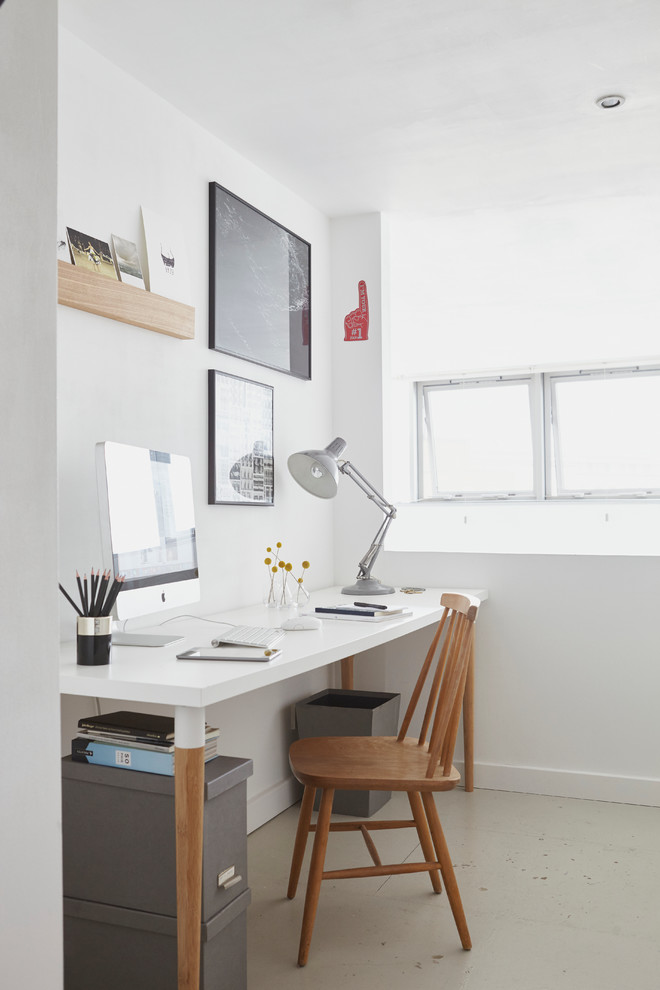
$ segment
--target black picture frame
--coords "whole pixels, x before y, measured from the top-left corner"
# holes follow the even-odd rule
[[[208,370],[208,405],[209,417],[208,440],[208,504],[274,505],[273,425],[274,391],[272,386],[214,370]]]
[[[210,240],[209,303],[209,348],[306,380],[311,380],[311,245],[306,241],[216,182],[209,182],[209,236]]]

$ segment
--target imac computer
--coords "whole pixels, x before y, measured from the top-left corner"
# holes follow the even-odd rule
[[[200,590],[196,544],[191,467],[188,457],[107,441],[96,445],[96,459],[104,564],[115,577],[123,576],[124,580],[114,608],[117,619],[123,620],[165,611],[200,600]],[[137,632],[112,632],[112,642],[119,645],[166,645],[180,639],[178,635],[153,635]]]

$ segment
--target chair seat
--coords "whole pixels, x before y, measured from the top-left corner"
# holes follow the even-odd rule
[[[428,751],[426,746],[419,746],[416,739],[406,739],[400,743],[395,737],[375,736],[362,736],[354,737],[338,736],[301,739],[291,745],[289,757],[291,768],[296,778],[305,785],[319,788],[330,787],[343,790],[440,791],[453,789],[460,780],[460,773],[452,766],[448,776],[443,775],[441,765],[432,778],[427,777]]]

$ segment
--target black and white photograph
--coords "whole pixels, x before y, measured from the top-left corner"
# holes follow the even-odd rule
[[[274,505],[273,430],[273,387],[220,372],[211,370],[208,374],[209,400],[209,504],[239,504]]]
[[[210,185],[210,264],[209,347],[305,379],[311,379],[310,276],[311,248],[309,243],[213,181]]]
[[[67,226],[66,232],[72,259],[74,265],[88,271],[117,280],[118,278],[109,243]]]
[[[120,281],[145,290],[145,284],[138,252],[137,246],[134,242],[113,234],[111,236],[113,254]]]

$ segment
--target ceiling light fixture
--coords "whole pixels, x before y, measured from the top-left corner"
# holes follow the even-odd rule
[[[623,105],[625,101],[625,97],[618,95],[608,95],[597,99],[596,102],[601,108],[606,109],[616,108]]]

